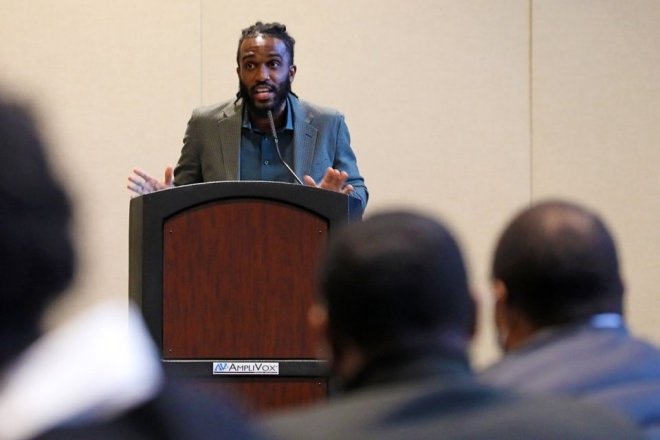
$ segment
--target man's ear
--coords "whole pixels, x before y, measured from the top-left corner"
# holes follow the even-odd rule
[[[472,341],[476,336],[478,329],[479,312],[480,308],[480,302],[478,292],[473,288],[471,288],[470,293],[471,306],[470,315],[470,319],[469,326],[467,330],[467,335]]]
[[[500,345],[504,348],[506,347],[509,332],[510,322],[509,310],[507,306],[507,301],[508,291],[506,286],[500,279],[494,279],[492,283],[492,288],[494,304],[494,321]]]
[[[290,82],[293,82],[295,75],[297,71],[297,67],[295,64],[291,64],[293,65],[289,66],[289,78]]]
[[[323,306],[315,302],[309,309],[307,315],[308,322],[313,331],[325,330],[327,327],[327,309]]]
[[[505,351],[509,351],[515,349],[523,344],[538,331],[539,326],[533,323],[530,319],[519,307],[511,305],[508,297],[510,293],[505,283],[500,280],[495,279],[493,282],[493,290],[495,297],[495,323],[497,330],[500,344]]]
[[[316,303],[309,308],[307,315],[308,324],[316,341],[317,349],[317,356],[322,359],[329,359],[331,356],[331,343],[329,335],[328,318],[328,313],[326,307],[320,304]]]
[[[495,279],[492,283],[492,288],[494,299],[495,316],[495,320],[496,324],[499,324],[501,320],[507,320],[507,313],[508,309],[507,304],[508,291],[506,286],[500,279]]]
[[[492,282],[492,286],[494,297],[495,304],[501,303],[504,304],[506,303],[508,292],[507,288],[503,281],[495,278]]]

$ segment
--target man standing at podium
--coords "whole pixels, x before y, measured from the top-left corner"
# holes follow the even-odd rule
[[[294,63],[294,40],[288,33],[284,24],[258,22],[242,31],[237,53],[237,72],[239,80],[239,91],[234,99],[219,104],[195,109],[188,124],[180,157],[176,168],[166,167],[164,181],[159,181],[140,169],[134,169],[129,178],[128,189],[140,195],[178,185],[214,181],[241,180],[260,180],[298,183],[344,193],[360,199],[363,211],[367,204],[368,192],[357,166],[355,155],[350,144],[350,135],[342,114],[332,109],[317,106],[299,99],[290,89],[297,69]]]

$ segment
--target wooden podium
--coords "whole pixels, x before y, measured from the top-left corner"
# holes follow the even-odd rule
[[[314,297],[314,275],[318,258],[332,230],[361,216],[359,201],[342,194],[293,184],[268,182],[215,182],[182,186],[131,199],[130,208],[129,269],[129,296],[140,307],[148,328],[159,349],[166,371],[213,392],[232,393],[248,410],[258,412],[299,405],[324,398],[327,394],[326,362],[315,357],[315,342],[307,327],[306,315]]]

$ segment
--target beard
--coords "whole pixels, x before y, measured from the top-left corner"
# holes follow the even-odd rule
[[[282,83],[276,85],[268,83],[269,86],[273,88],[275,93],[272,104],[261,104],[256,102],[247,86],[243,82],[239,80],[239,92],[245,103],[249,112],[259,117],[266,117],[269,111],[275,113],[278,109],[282,108],[291,90],[291,81],[288,75]],[[257,86],[264,85],[264,83],[258,83],[253,88]]]

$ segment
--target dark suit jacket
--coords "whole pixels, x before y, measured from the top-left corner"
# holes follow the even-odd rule
[[[175,185],[215,181],[240,180],[240,150],[243,106],[241,101],[237,104],[229,101],[216,105],[195,109],[187,127],[180,159],[174,171]],[[360,199],[363,211],[366,206],[368,194],[364,181],[358,169],[355,155],[350,144],[350,136],[343,115],[334,110],[317,106],[289,95],[294,119],[294,135],[293,140],[294,158],[292,167],[300,180],[305,175],[309,175],[319,182],[329,166],[347,172],[349,176],[347,182],[354,187],[353,196]]]
[[[451,358],[423,355],[414,357],[381,359],[367,368],[342,396],[335,397],[327,403],[301,410],[273,415],[263,421],[263,429],[281,439],[313,439],[317,440],[360,439],[464,439],[516,440],[521,439],[549,440],[564,439],[625,439],[640,438],[640,434],[632,423],[621,415],[597,407],[565,400],[542,397],[526,397],[483,386],[474,380],[467,365],[457,357]]]
[[[611,329],[596,329],[586,324],[554,329],[541,333],[526,345],[505,355],[502,360],[485,371],[481,375],[482,380],[496,386],[512,388],[523,391],[546,392],[572,396],[599,403],[624,412],[644,428],[649,438],[660,439],[660,350],[629,335],[625,328]]]
[[[41,435],[33,440],[204,440],[209,439],[258,440],[263,438],[248,426],[246,416],[227,403],[223,403],[208,395],[170,383],[153,399],[142,405],[129,411],[111,421],[78,423],[74,420],[67,426],[63,426]]]

